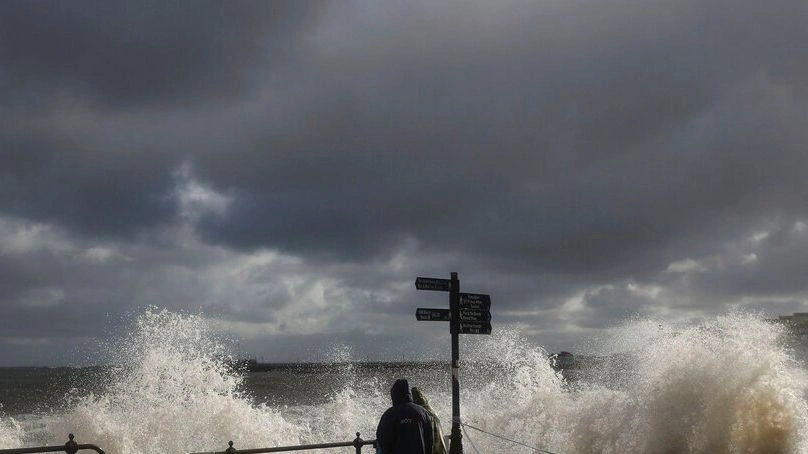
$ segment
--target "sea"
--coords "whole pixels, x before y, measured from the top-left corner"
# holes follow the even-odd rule
[[[460,379],[464,453],[808,453],[808,376],[806,366],[808,354],[804,339],[760,315],[735,313],[681,325],[670,325],[658,320],[633,319],[575,351],[575,361],[566,368],[554,368],[547,350],[524,337],[519,329],[497,328],[492,335],[465,337]],[[225,450],[232,439],[237,449],[352,441],[358,431],[364,440],[373,439],[378,418],[390,404],[389,389],[396,378],[406,378],[424,391],[448,435],[451,425],[451,373],[449,361],[365,362],[351,357],[349,346],[334,349],[329,359],[316,363],[278,364],[251,371],[233,366],[232,346],[217,334],[205,317],[151,309],[140,315],[131,332],[109,347],[111,362],[100,366],[77,368],[0,368],[0,448],[63,444],[71,432],[79,443],[95,443],[109,454],[184,453]],[[355,452],[353,447],[308,452]]]

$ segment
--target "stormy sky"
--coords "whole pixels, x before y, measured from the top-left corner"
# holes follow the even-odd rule
[[[808,310],[808,58],[808,3],[801,0],[641,0],[232,2],[12,1],[0,5],[0,365],[53,365],[93,363],[88,353],[126,330],[148,306],[206,316],[238,342],[238,350],[268,361],[307,360],[336,344],[350,346],[357,360],[444,355],[449,339],[444,325],[414,321],[415,307],[447,307],[445,294],[415,291],[415,276],[446,277],[458,271],[464,291],[492,294],[493,329],[512,328],[550,350],[567,349],[635,317],[685,322],[741,309],[775,315]]]

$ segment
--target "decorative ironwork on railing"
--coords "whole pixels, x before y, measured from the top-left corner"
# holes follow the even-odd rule
[[[199,452],[190,454],[255,454],[281,452],[297,451],[343,447],[355,447],[357,454],[362,453],[362,446],[371,445],[375,446],[377,440],[362,440],[359,432],[356,432],[356,437],[353,441],[315,444],[286,446],[265,448],[239,449],[234,448],[233,441],[229,441],[229,447],[223,451]]]
[[[93,450],[100,454],[106,454],[99,446],[92,444],[79,444],[74,440],[74,436],[72,433],[68,436],[70,440],[63,445],[31,447],[6,449],[0,449],[0,454],[27,454],[51,452],[64,452],[68,454],[75,454],[80,450]]]

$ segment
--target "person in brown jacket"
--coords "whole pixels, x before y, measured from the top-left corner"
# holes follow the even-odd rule
[[[429,404],[428,399],[423,394],[419,388],[413,387],[411,391],[413,402],[423,407],[431,418],[433,430],[432,454],[447,454],[447,449],[445,445],[444,438],[439,419]]]

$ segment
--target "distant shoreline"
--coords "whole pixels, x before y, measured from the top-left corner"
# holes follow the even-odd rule
[[[450,361],[393,361],[389,362],[379,361],[320,362],[275,362],[261,363],[250,360],[236,360],[234,361],[224,361],[225,365],[237,370],[260,371],[287,370],[291,369],[314,370],[330,370],[348,367],[358,367],[364,369],[417,368],[435,368],[448,367]],[[66,370],[89,369],[101,369],[115,367],[117,364],[104,364],[102,365],[76,366],[33,366],[27,365],[23,366],[17,365],[0,366],[0,370]]]
[[[393,361],[389,362],[381,361],[360,361],[338,362],[281,362],[261,363],[251,360],[238,360],[229,365],[237,370],[243,370],[249,372],[259,372],[294,369],[303,372],[318,372],[332,370],[339,370],[348,367],[355,367],[367,370],[382,369],[410,369],[414,368],[433,369],[437,369],[449,366],[449,361]]]

